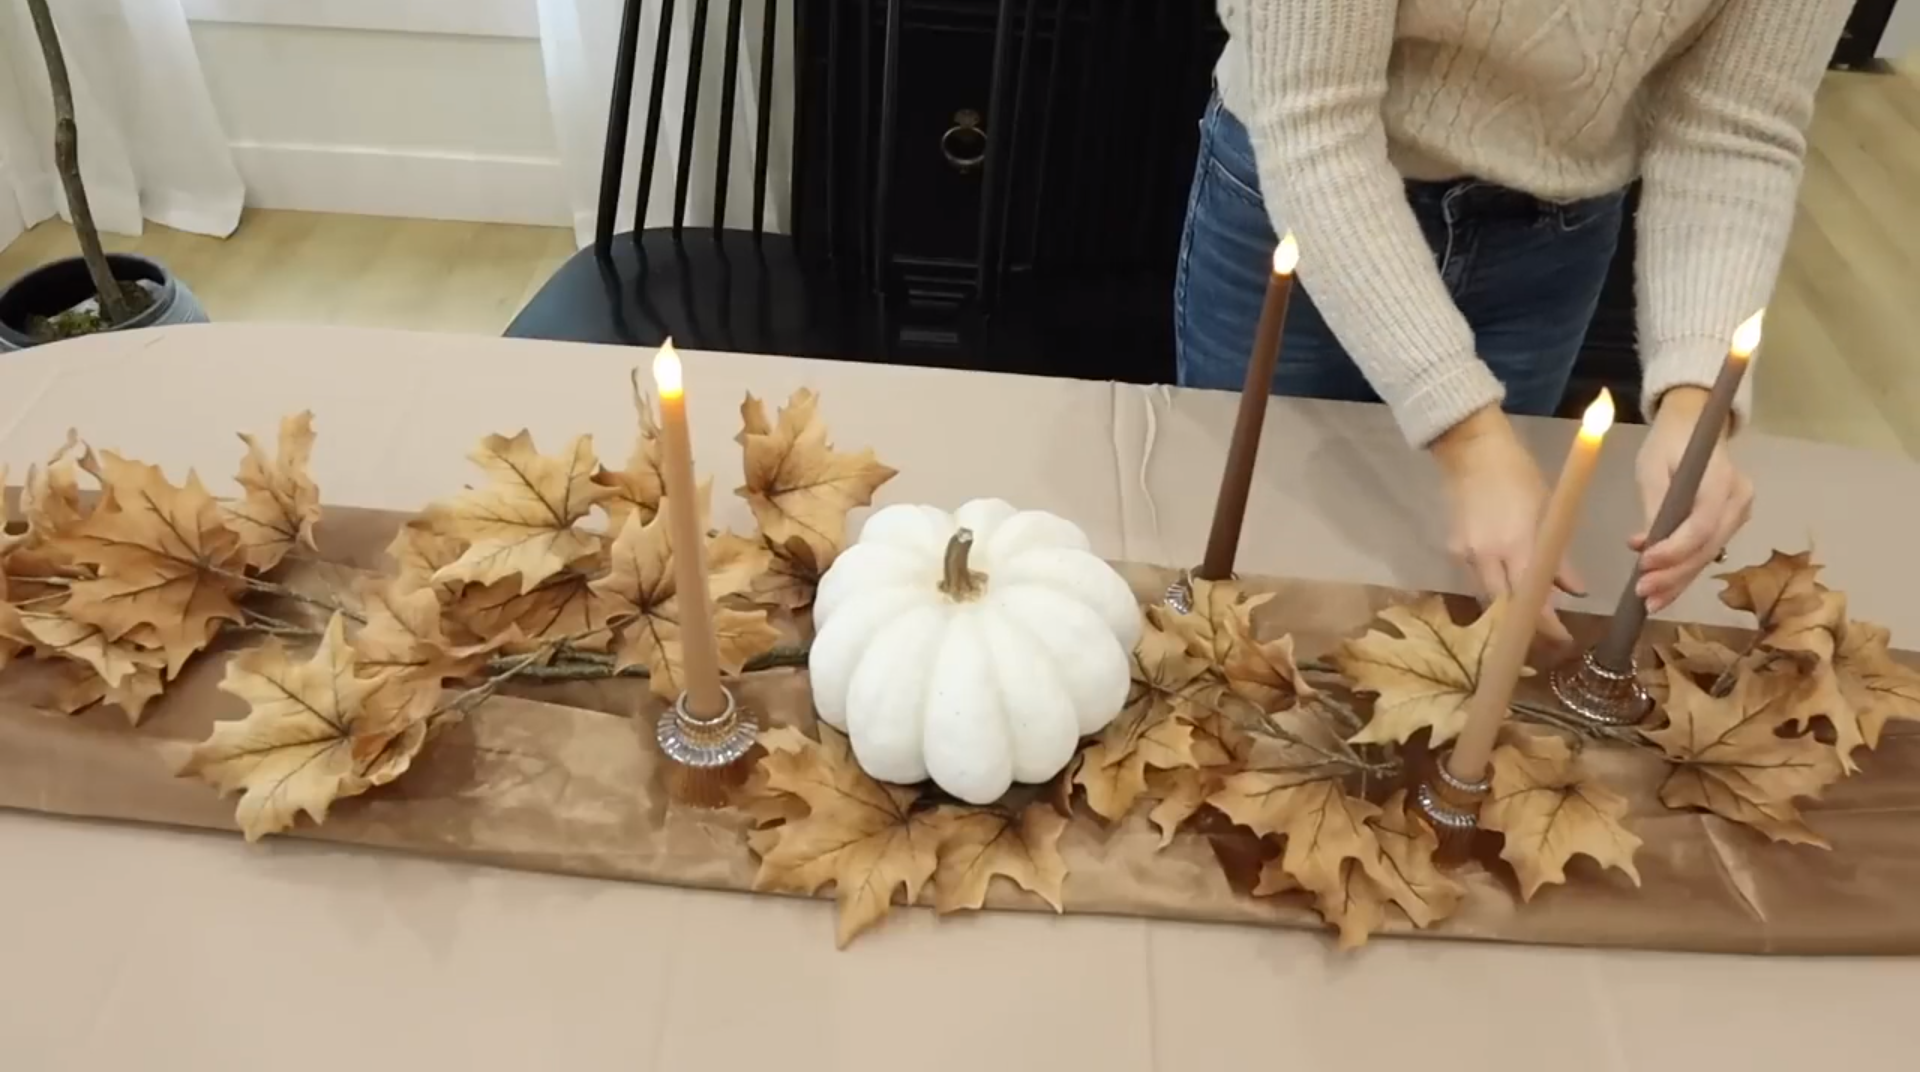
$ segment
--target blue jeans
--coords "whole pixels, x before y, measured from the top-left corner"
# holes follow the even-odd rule
[[[1558,407],[1597,303],[1618,239],[1625,192],[1567,203],[1549,202],[1483,181],[1406,182],[1407,195],[1451,296],[1475,333],[1477,352],[1507,389],[1504,408],[1513,413],[1550,414]],[[1175,295],[1175,326],[1179,379],[1182,386],[1241,390],[1277,239],[1264,205],[1249,134],[1215,96],[1207,108],[1180,252]],[[1352,401],[1380,400],[1319,313],[1303,280],[1292,296],[1272,393]]]

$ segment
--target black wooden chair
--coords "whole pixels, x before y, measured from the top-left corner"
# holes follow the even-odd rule
[[[732,181],[735,98],[744,35],[744,0],[722,0],[726,13],[711,225],[688,227],[685,220],[701,114],[701,83],[711,0],[695,0],[686,61],[678,150],[674,157],[671,226],[645,228],[657,168],[672,46],[675,0],[660,0],[632,230],[615,233],[626,155],[643,0],[626,0],[620,28],[599,195],[595,241],[566,262],[508,325],[507,336],[651,346],[669,337],[686,348],[813,356],[857,356],[871,349],[875,304],[859,277],[837,271],[831,257],[809,255],[791,237],[766,230],[775,64],[781,27],[797,32],[806,0],[787,0],[794,14],[783,20],[781,0],[764,0],[759,40],[750,230],[727,227],[728,191]],[[796,130],[793,172],[799,175],[805,149]],[[800,116],[803,103],[795,93],[792,114]]]

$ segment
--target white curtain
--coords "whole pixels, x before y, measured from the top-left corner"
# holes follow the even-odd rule
[[[83,176],[97,225],[104,231],[139,235],[144,218],[181,230],[224,236],[237,228],[245,192],[204,80],[180,0],[50,0],[74,91]],[[25,0],[0,0],[0,248],[25,229],[66,209],[54,163],[52,102],[45,66]]]
[[[537,0],[548,96],[565,168],[577,242],[584,246],[592,241],[623,0]],[[752,179],[758,110],[760,59],[765,0],[744,0],[726,212],[728,227],[751,226]],[[686,218],[689,226],[712,221],[729,0],[709,0],[694,152]],[[655,174],[648,205],[647,227],[670,224],[696,0],[676,0]],[[792,149],[793,9],[800,0],[779,0],[768,158],[767,227],[784,233],[789,218],[788,181]],[[615,232],[632,229],[661,0],[643,0],[622,198]]]

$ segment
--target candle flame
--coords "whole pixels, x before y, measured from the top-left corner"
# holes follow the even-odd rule
[[[1299,249],[1298,244],[1292,232],[1288,231],[1282,239],[1274,254],[1273,263],[1273,270],[1276,275],[1289,276],[1293,274],[1299,262]]]
[[[653,374],[657,390],[662,398],[679,398],[683,393],[682,365],[669,338],[662,345],[657,352],[653,362]]]
[[[1734,334],[1729,356],[1742,360],[1750,358],[1757,348],[1761,340],[1764,308],[1755,313],[1737,328]]]
[[[1610,428],[1615,418],[1615,405],[1609,391],[1603,388],[1600,393],[1584,412],[1579,436],[1584,440],[1596,441],[1602,438]]]

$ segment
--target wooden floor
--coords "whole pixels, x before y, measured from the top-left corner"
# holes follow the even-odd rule
[[[1920,59],[1887,74],[1830,73],[1820,95],[1793,239],[1767,323],[1767,342],[1756,368],[1756,426],[1762,430],[1920,456]],[[188,282],[216,320],[269,320],[386,326],[495,335],[573,249],[571,234],[561,229],[251,210],[233,238],[216,240],[153,227],[140,239],[109,237],[110,248],[142,252],[162,260]],[[71,254],[70,229],[50,221],[0,251],[0,281],[39,263]]]
[[[223,240],[175,231],[151,224],[141,237],[102,236],[109,250],[139,252],[162,262],[187,283],[215,321],[253,320],[391,327],[433,331],[499,334],[518,310],[575,249],[571,232],[565,229],[249,209],[235,235]],[[61,221],[43,223],[0,252],[0,279],[10,279],[38,263],[74,255],[71,228]]]

